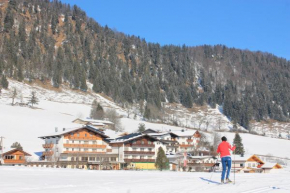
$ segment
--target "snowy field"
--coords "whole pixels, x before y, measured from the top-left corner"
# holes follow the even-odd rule
[[[57,92],[52,90],[48,90],[38,86],[33,86],[14,81],[10,81],[10,88],[17,88],[20,96],[14,102],[26,101],[32,90],[36,91],[37,95],[40,100],[39,104],[33,109],[28,107],[10,106],[11,100],[9,96],[9,90],[2,90],[2,94],[0,96],[0,136],[5,137],[4,142],[4,151],[8,150],[12,144],[17,141],[23,146],[24,150],[33,155],[34,152],[43,151],[42,145],[44,141],[37,137],[53,133],[56,127],[59,129],[66,128],[72,128],[80,126],[71,122],[77,118],[85,118],[90,116],[91,102],[96,99],[106,108],[115,108],[119,114],[124,116],[121,120],[124,130],[124,131],[129,133],[137,131],[139,123],[144,123],[146,127],[161,131],[177,131],[185,128],[172,126],[164,124],[151,123],[143,121],[137,116],[136,120],[132,118],[126,118],[127,116],[126,111],[107,99],[99,95],[90,92],[86,94],[76,91],[63,88],[61,92]],[[246,152],[246,154],[254,154],[271,155],[285,158],[286,157],[290,158],[290,144],[290,140],[281,139],[259,136],[248,134],[241,134]],[[230,143],[232,143],[234,137],[234,133],[225,132],[220,134],[228,137]],[[112,131],[109,136],[113,138],[117,137],[121,133],[116,133]]]
[[[236,184],[229,184],[219,185],[202,180],[201,178],[209,179],[211,173],[168,172],[150,171],[95,171],[81,170],[63,169],[41,168],[11,167],[0,167],[0,193],[15,193],[17,192],[26,193],[95,193],[99,192],[106,193],[191,193],[195,192],[210,193],[228,192],[232,193],[237,192],[252,193],[271,192],[276,193],[285,192],[290,192],[290,171],[285,171],[275,174],[236,174]],[[214,173],[211,181],[219,181],[220,177],[220,173]]]

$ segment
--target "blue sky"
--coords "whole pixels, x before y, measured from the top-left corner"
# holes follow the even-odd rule
[[[127,34],[139,36],[149,42],[157,42],[162,45],[169,44],[180,45],[185,44],[189,46],[193,46],[207,44],[212,45],[219,44],[223,44],[229,47],[248,49],[254,52],[258,50],[271,53],[290,60],[290,0],[188,0],[104,0],[62,0],[63,3],[76,4],[87,13],[88,16],[93,18],[99,23]]]

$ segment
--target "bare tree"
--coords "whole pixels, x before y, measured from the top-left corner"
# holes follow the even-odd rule
[[[11,105],[13,106],[14,105],[14,101],[18,94],[17,90],[14,86],[10,93],[10,98],[11,96],[12,101]]]
[[[114,127],[112,129],[116,131],[122,131],[124,130],[122,125],[121,122],[120,118],[117,113],[115,109],[108,109],[110,110],[106,110],[105,114],[105,118],[106,118],[110,121],[114,123]]]
[[[218,129],[219,130],[221,130],[222,120],[222,118],[220,116],[217,121]]]
[[[193,146],[193,151],[194,155],[198,155],[199,151],[208,150],[210,149],[210,144],[208,140],[207,139],[206,135],[202,133],[200,133],[200,137],[198,142],[194,145]]]
[[[216,151],[221,140],[221,137],[219,133],[215,132],[213,135],[213,152],[211,153],[216,154]]]

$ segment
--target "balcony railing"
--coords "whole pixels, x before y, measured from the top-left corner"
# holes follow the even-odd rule
[[[53,151],[49,151],[47,152],[43,152],[43,155],[46,156],[51,156],[55,153]]]
[[[124,161],[128,163],[129,162],[155,162],[155,159],[124,159]]]
[[[8,159],[4,159],[4,163],[7,164],[21,164],[25,163],[25,160],[18,160]]]
[[[52,149],[54,145],[53,143],[48,143],[50,144],[43,144],[43,148],[48,149]]]
[[[63,153],[78,154],[89,154],[87,153],[92,154],[104,154],[107,152],[103,152],[91,151],[64,151]]]
[[[137,144],[132,144],[132,147],[155,147],[155,145],[153,144],[139,144],[135,143]]]
[[[155,152],[153,151],[124,151],[125,154],[142,155],[140,154],[145,155],[143,154],[148,155],[155,155]]]
[[[69,136],[64,139],[77,140],[96,140],[101,138],[95,137],[83,137],[73,136]]]
[[[186,144],[180,144],[180,148],[181,147],[189,148],[187,147],[193,147],[193,145],[191,143],[190,145],[188,144],[184,145]]]
[[[193,142],[193,139],[188,139],[185,141],[189,142]]]
[[[64,144],[62,145],[66,148],[100,148],[105,149],[106,147],[106,145],[89,144]]]

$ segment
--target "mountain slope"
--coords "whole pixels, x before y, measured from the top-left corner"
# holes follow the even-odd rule
[[[8,2],[3,0],[0,6],[0,72],[3,81],[7,77],[13,78],[19,81],[27,80],[31,82],[39,80],[45,83],[50,83],[56,88],[60,88],[64,85],[86,92],[88,88],[87,81],[93,84],[93,91],[108,95],[118,104],[127,104],[138,103],[139,111],[147,119],[162,119],[162,115],[164,102],[179,103],[188,108],[192,108],[193,104],[200,105],[208,104],[213,107],[217,105],[223,106],[223,112],[233,123],[237,123],[247,129],[251,129],[251,120],[262,120],[273,119],[281,121],[289,121],[290,101],[290,62],[268,53],[253,52],[231,48],[222,45],[189,47],[168,45],[164,46],[147,42],[139,37],[126,35],[101,26],[91,18],[87,17],[85,12],[76,6],[71,7],[56,0],[52,2],[48,0],[12,0]]]

